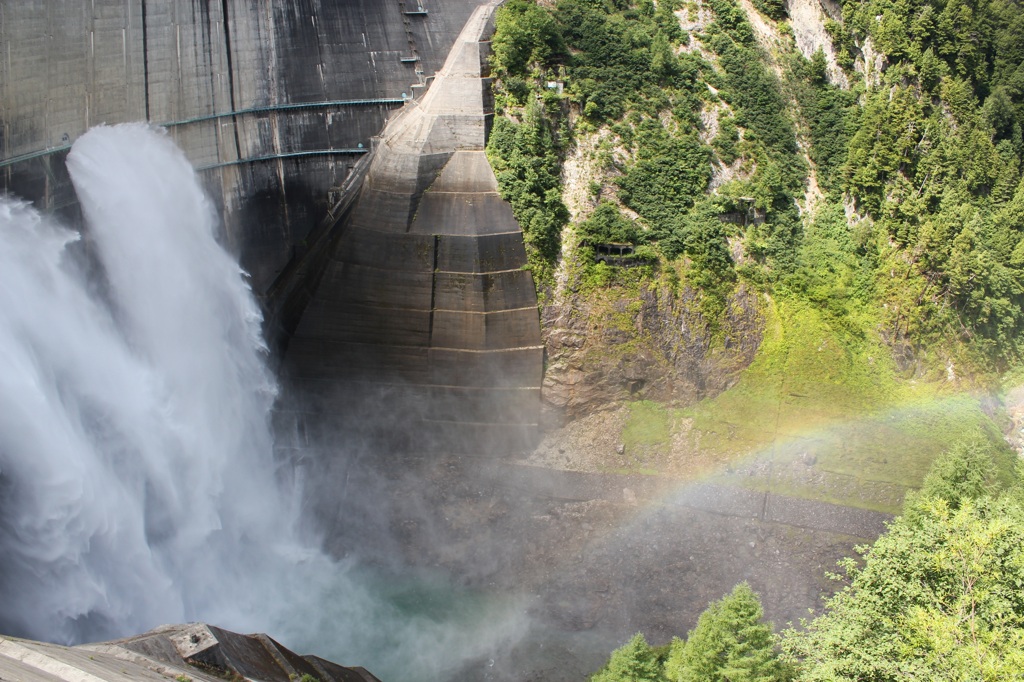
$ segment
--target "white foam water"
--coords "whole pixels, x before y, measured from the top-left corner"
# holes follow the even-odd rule
[[[294,526],[293,506],[276,482],[268,417],[276,389],[265,366],[259,310],[236,262],[214,241],[215,216],[182,152],[162,133],[140,124],[95,128],[75,142],[67,162],[88,226],[87,236],[108,282],[103,295],[69,256],[69,245],[81,237],[49,221],[25,204],[6,199],[0,205],[0,545],[4,559],[0,583],[1,623],[23,635],[69,642],[120,635],[165,622],[207,618],[230,624],[249,621],[245,595],[265,566],[304,551],[290,539]]]
[[[287,644],[351,665],[364,665],[387,679],[441,680],[465,661],[487,657],[524,633],[525,621],[518,603],[487,603],[451,592],[463,605],[441,613],[410,611],[408,594],[440,587],[400,587],[327,558],[315,538],[300,539],[298,487],[288,466],[274,460],[269,415],[277,389],[265,365],[259,310],[237,264],[215,241],[216,216],[184,155],[162,131],[138,123],[93,129],[75,142],[67,161],[87,225],[87,249],[75,248],[83,237],[45,217],[24,202],[0,198],[0,633],[66,643],[102,640],[142,632],[160,624],[199,620],[242,632],[267,631]],[[90,254],[88,273],[80,264],[82,252]]]

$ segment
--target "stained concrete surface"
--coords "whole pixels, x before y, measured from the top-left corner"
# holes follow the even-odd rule
[[[535,288],[526,264],[522,231],[502,197],[484,151],[490,102],[486,94],[485,64],[495,2],[474,12],[427,93],[389,122],[377,145],[360,193],[343,224],[318,288],[291,338],[282,369],[290,393],[278,415],[279,433],[296,433],[299,437],[280,446],[299,458],[329,430],[378,452],[403,447],[494,456],[529,448],[536,441],[543,354]],[[328,501],[332,492],[325,488],[318,495]],[[331,474],[317,479],[338,480]]]
[[[745,579],[761,595],[767,617],[779,628],[808,616],[840,585],[827,579],[839,559],[853,555],[853,546],[872,541],[885,527],[888,515],[752,490],[729,482],[697,483],[657,476],[569,472],[477,458],[440,458],[429,452],[414,457],[407,452],[390,458],[349,459],[336,500],[339,522],[330,532],[330,550],[339,555],[353,555],[372,565],[444,572],[465,590],[504,595],[521,600],[530,623],[527,636],[508,648],[467,664],[452,680],[579,680],[598,670],[612,650],[640,631],[654,644],[664,644],[692,628],[703,609]]]
[[[308,151],[369,149],[391,112],[401,108],[403,97],[417,97],[445,61],[453,43],[480,0],[424,0],[425,15],[405,15],[400,0],[312,0],[300,3],[271,0],[210,2],[135,0],[102,0],[81,4],[52,1],[5,3],[0,10],[0,80],[0,191],[20,196],[76,225],[81,216],[64,164],[67,146],[93,125],[145,120],[164,125],[196,167],[215,167],[200,174],[224,219],[223,243],[238,256],[264,306],[272,346],[282,344],[305,301],[300,292],[304,281],[284,282],[304,254],[304,243],[331,208],[330,192],[342,186],[361,156],[341,153],[274,159],[278,155]],[[64,150],[7,163],[33,153],[53,149]],[[293,107],[324,102],[348,102],[330,106]],[[300,278],[317,277],[306,268]]]

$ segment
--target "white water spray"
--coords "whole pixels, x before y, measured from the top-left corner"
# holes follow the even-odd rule
[[[104,298],[69,257],[69,246],[79,235],[55,225],[24,204],[5,200],[0,207],[0,549],[4,558],[0,590],[0,621],[6,631],[63,642],[117,636],[167,622],[201,618],[252,626],[248,591],[260,584],[261,573],[301,551],[287,541],[295,518],[275,482],[268,414],[276,391],[263,362],[259,311],[235,263],[213,239],[214,215],[185,157],[166,136],[142,125],[95,128],[75,143],[67,162],[85,214],[94,250],[110,286]]]
[[[443,679],[465,661],[486,658],[523,634],[526,622],[517,603],[468,601],[452,591],[453,608],[439,614],[408,607],[423,586],[400,586],[328,558],[315,545],[297,540],[298,504],[280,485],[291,477],[274,462],[268,419],[276,388],[265,366],[259,311],[237,265],[214,241],[214,214],[182,152],[162,133],[140,124],[95,128],[76,142],[67,161],[88,224],[89,246],[103,272],[104,287],[84,272],[74,254],[79,235],[52,222],[22,202],[0,198],[0,633],[68,643],[106,639],[142,632],[162,623],[202,620],[242,632],[265,631],[287,643],[351,665],[364,665],[390,681]]]

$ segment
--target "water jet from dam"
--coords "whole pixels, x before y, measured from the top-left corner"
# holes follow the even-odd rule
[[[258,310],[236,264],[214,241],[214,213],[195,180],[189,163],[166,137],[140,124],[95,129],[77,142],[68,163],[89,224],[88,240],[106,280],[101,285],[89,275],[79,235],[52,223],[22,202],[4,201],[0,341],[5,368],[0,375],[0,481],[5,489],[0,537],[7,570],[0,588],[2,631],[68,642],[117,636],[159,623],[204,617],[238,624],[245,619],[243,594],[261,580],[260,566],[292,560],[303,548],[289,540],[295,512],[274,475],[268,416],[276,388],[264,365]]]
[[[141,124],[95,128],[76,142],[68,163],[88,224],[83,236],[54,223],[23,202],[3,198],[0,210],[0,547],[6,559],[0,585],[0,632],[65,643],[120,637],[169,622],[204,620],[242,631],[266,630],[287,641],[397,679],[439,677],[444,667],[481,654],[519,629],[508,605],[496,605],[503,615],[479,601],[450,623],[451,612],[418,615],[402,608],[403,589],[324,555],[315,536],[299,527],[301,477],[289,464],[274,460],[269,416],[276,394],[259,331],[260,314],[239,267],[214,239],[216,220],[187,160],[165,134]],[[448,590],[443,578],[431,577],[433,590]]]

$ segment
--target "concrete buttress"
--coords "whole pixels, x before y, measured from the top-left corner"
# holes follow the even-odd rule
[[[493,113],[486,70],[487,42],[496,2],[475,10],[426,94],[390,119],[376,147],[359,194],[333,246],[322,279],[290,341],[282,369],[293,394],[302,398],[295,409],[281,417],[295,420],[293,447],[300,450],[308,443],[331,441],[331,429],[343,429],[345,442],[360,443],[371,451],[440,452],[496,456],[531,448],[536,439],[544,356],[534,282],[528,270],[522,232],[507,203],[502,200],[483,148]]]

